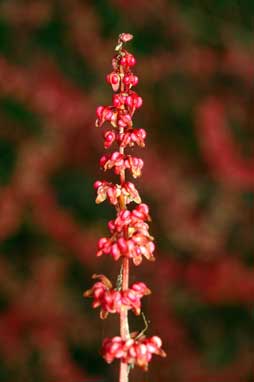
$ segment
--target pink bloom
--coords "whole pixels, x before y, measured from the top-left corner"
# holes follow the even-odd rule
[[[105,171],[114,168],[114,170],[115,174],[119,175],[121,172],[126,170],[126,168],[130,170],[134,178],[139,177],[144,164],[142,159],[128,155],[121,154],[121,153],[116,151],[111,154],[107,155],[103,155],[100,160],[100,165]]]
[[[93,308],[101,307],[100,318],[105,319],[109,313],[120,313],[122,305],[126,306],[128,309],[132,309],[135,314],[139,316],[141,309],[141,298],[146,295],[150,294],[151,292],[144,283],[141,282],[133,284],[130,288],[124,291],[120,291],[113,288],[111,282],[106,276],[102,275],[97,275],[93,275],[93,279],[98,279],[101,281],[96,282],[91,289],[87,290],[83,295],[85,297],[93,297]]]
[[[132,338],[125,340],[118,336],[111,338],[107,338],[103,341],[102,348],[102,355],[106,362],[110,363],[114,361],[114,359],[121,359],[125,363],[132,365],[136,365],[146,370],[148,369],[148,365],[152,358],[152,355],[155,354],[164,357],[166,356],[166,353],[161,349],[162,343],[161,339],[156,336],[149,338],[142,338],[138,339]]]
[[[118,199],[121,194],[124,198],[125,202],[125,204],[128,204],[132,202],[138,203],[142,202],[138,192],[133,183],[129,182],[124,183],[122,186],[118,185],[113,185],[113,184],[106,181],[96,181],[93,187],[97,190],[97,194],[96,203],[100,203],[104,201],[106,199],[108,199],[111,204],[115,205],[118,203]]]
[[[123,33],[119,35],[119,40],[125,43],[133,39],[133,35],[128,33]]]

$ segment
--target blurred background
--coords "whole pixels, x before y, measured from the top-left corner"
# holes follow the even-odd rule
[[[81,294],[92,285],[91,275],[96,272],[115,278],[120,264],[109,259],[95,256],[97,239],[106,233],[106,222],[114,217],[114,209],[106,203],[96,206],[93,181],[104,178],[97,163],[104,150],[100,129],[94,127],[96,105],[110,105],[112,92],[105,82],[105,75],[111,71],[111,60],[118,33],[129,32],[136,36],[127,48],[137,57],[136,72],[140,79],[137,91],[143,98],[144,106],[135,115],[135,125],[148,131],[147,147],[137,152],[145,161],[143,177],[136,182],[144,201],[150,205],[152,218],[151,231],[157,243],[157,260],[153,264],[143,261],[142,266],[131,268],[131,282],[142,280],[152,289],[153,295],[144,298],[144,312],[150,321],[148,335],[161,335],[167,355],[167,359],[154,359],[148,372],[132,371],[132,380],[143,382],[254,382],[254,376],[254,152],[254,69],[253,20],[254,2],[249,0],[171,0],[95,0],[1,0],[0,5],[0,382],[104,382],[117,381],[118,363],[108,366],[100,357],[99,351],[103,337],[117,335],[118,318],[112,315],[105,321],[100,321],[98,313]],[[142,319],[131,317],[132,330],[142,330],[144,326]]]

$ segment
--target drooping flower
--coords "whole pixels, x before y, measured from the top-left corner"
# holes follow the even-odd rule
[[[94,308],[101,307],[100,317],[103,319],[107,318],[108,313],[120,313],[122,305],[126,306],[127,308],[132,310],[137,315],[139,315],[141,311],[141,299],[142,297],[151,293],[149,289],[144,283],[140,282],[134,283],[131,287],[126,290],[120,290],[113,288],[112,284],[108,278],[103,275],[98,275],[97,274],[93,275],[93,279],[98,279],[101,281],[96,282],[91,289],[87,290],[83,295],[85,297],[93,297],[93,303],[92,305]]]
[[[152,358],[152,355],[155,354],[164,357],[167,355],[161,347],[162,343],[161,339],[157,336],[149,337],[151,338],[142,337],[138,339],[132,338],[126,339],[128,340],[124,340],[119,336],[111,338],[107,338],[103,341],[102,348],[102,355],[107,363],[112,363],[115,359],[119,359],[123,362],[133,366],[136,365],[146,370],[148,369],[148,365]]]

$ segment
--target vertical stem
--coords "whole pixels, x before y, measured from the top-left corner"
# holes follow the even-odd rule
[[[121,308],[120,319],[120,331],[121,337],[125,340],[129,338],[130,337],[128,319],[128,310],[123,304]],[[123,259],[122,282],[122,290],[126,290],[128,289],[129,279],[129,261],[128,257]]]
[[[128,315],[128,311],[123,305],[121,310],[120,317],[120,331],[121,337],[125,340],[126,340],[130,337],[129,330]],[[122,290],[128,289],[129,275],[129,259],[124,257],[123,262],[123,273],[122,286]],[[129,367],[127,363],[121,362],[120,365],[120,369],[119,382],[128,382],[129,378],[128,379],[129,371]]]
[[[123,340],[128,340],[126,339],[130,338],[128,318],[128,310],[126,306],[122,305],[120,315],[120,334]],[[129,285],[129,259],[126,257],[124,257],[122,263],[122,290],[127,290]],[[128,382],[128,380],[129,368],[127,363],[121,362],[120,367],[119,382]],[[125,202],[123,197],[119,197],[119,205],[121,210],[125,209],[126,207]],[[128,232],[125,232],[125,238],[128,238]],[[124,176],[121,176],[121,184],[123,179],[124,181]]]
[[[130,336],[129,330],[128,315],[128,309],[123,305],[122,304],[120,315],[120,334],[122,338],[122,339],[127,340]],[[124,257],[123,261],[122,266],[123,264],[122,271],[122,290],[124,290],[128,289],[129,279],[129,259]],[[120,369],[119,382],[128,382],[128,380],[129,368],[127,363],[121,362],[120,365]]]
[[[128,309],[122,304],[120,315],[120,334],[123,340],[127,340],[130,336],[129,328],[128,315]],[[129,286],[129,259],[126,257],[124,257],[122,263],[122,290],[127,290]],[[128,363],[120,362],[119,382],[128,382],[129,368]],[[121,210],[126,209],[126,204],[123,196],[121,195],[119,199],[119,206]],[[122,186],[125,181],[125,171],[123,170],[120,174],[120,182]],[[124,90],[124,85],[121,77],[121,82],[120,89],[122,93]],[[124,148],[119,146],[119,152],[124,155]],[[129,231],[125,230],[124,235],[126,240],[128,238],[128,232]],[[120,128],[119,131],[120,135],[124,132],[124,128]],[[123,69],[120,65],[120,73],[123,74]]]
[[[121,362],[120,365],[119,382],[128,382],[129,367],[127,363],[125,363]]]

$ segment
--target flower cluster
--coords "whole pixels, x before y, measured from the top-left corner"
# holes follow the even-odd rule
[[[124,200],[125,204],[128,204],[132,202],[141,203],[141,199],[137,190],[134,184],[130,182],[126,182],[121,185],[116,184],[116,185],[106,181],[96,181],[93,187],[97,190],[97,194],[96,203],[98,204],[102,202],[107,199],[108,199],[111,204],[117,205],[119,199],[121,195]]]
[[[103,155],[100,160],[100,166],[105,170],[111,169],[114,168],[114,170],[115,174],[119,175],[123,170],[124,172],[127,168],[128,169],[130,170],[134,178],[136,178],[140,176],[143,165],[144,164],[142,159],[129,155],[125,155],[121,153],[116,151],[108,155]]]
[[[100,318],[105,319],[108,315],[108,313],[120,313],[122,305],[126,306],[128,309],[132,309],[135,314],[139,315],[141,311],[141,298],[146,295],[150,294],[151,292],[145,284],[141,282],[134,283],[131,287],[126,290],[120,290],[114,289],[111,282],[106,276],[102,275],[93,275],[94,279],[98,278],[100,281],[96,282],[91,289],[84,292],[84,297],[93,297],[93,307],[95,308],[101,306]]]
[[[130,146],[130,147],[136,144],[141,147],[145,147],[145,143],[146,133],[144,129],[132,129],[129,131],[124,132],[126,133],[118,133],[113,130],[107,130],[104,134],[104,147],[109,148],[115,141],[121,147],[126,148],[124,147]]]
[[[132,310],[136,316],[141,314],[141,297],[152,293],[143,282],[137,282],[129,287],[129,275],[130,259],[137,266],[141,264],[143,257],[150,261],[155,261],[154,252],[155,248],[153,238],[149,233],[149,224],[150,218],[148,205],[142,203],[139,193],[133,183],[126,180],[126,171],[127,169],[134,179],[140,176],[144,164],[142,159],[133,156],[124,152],[126,148],[136,145],[141,147],[145,146],[146,133],[144,129],[137,129],[133,127],[133,116],[136,110],[142,106],[142,98],[131,89],[138,84],[138,77],[132,73],[131,69],[136,63],[135,57],[122,47],[125,43],[132,39],[132,35],[124,33],[119,36],[116,54],[112,61],[113,71],[105,77],[115,93],[110,106],[99,106],[96,111],[97,118],[96,126],[106,128],[103,132],[104,144],[105,149],[117,146],[111,154],[103,155],[100,159],[100,166],[104,171],[112,169],[120,178],[120,184],[115,184],[104,180],[95,182],[94,187],[97,192],[96,203],[100,203],[107,199],[116,209],[116,218],[108,222],[108,228],[111,236],[99,238],[97,256],[106,255],[111,255],[115,261],[122,260],[120,273],[117,278],[116,288],[105,275],[96,275],[92,277],[98,281],[84,293],[84,297],[93,297],[93,308],[100,307],[100,316],[103,320],[110,313],[117,313],[120,317],[120,336],[104,340],[102,350],[103,357],[109,364],[116,358],[120,360],[120,374],[119,381],[128,382],[129,366],[137,365],[146,370],[153,354],[165,356],[165,352],[161,348],[161,341],[159,337],[146,338],[142,335],[132,336],[129,331],[128,311]],[[134,201],[138,205],[128,211],[127,206]]]
[[[147,204],[139,204],[136,208],[131,211],[127,210],[121,210],[115,220],[111,220],[108,224],[109,229],[112,236],[109,238],[102,237],[98,243],[98,247],[97,256],[101,256],[103,254],[111,254],[115,261],[122,257],[127,257],[133,260],[134,265],[139,265],[142,261],[142,256],[151,261],[155,260],[153,253],[155,248],[153,241],[153,237],[149,235],[149,225],[144,221],[149,221],[150,218]],[[127,231],[127,238],[122,234]]]
[[[146,371],[153,354],[157,354],[165,358],[166,354],[161,348],[162,343],[160,338],[156,336],[149,338],[144,338],[136,339],[131,338],[125,341],[121,337],[117,336],[112,338],[107,338],[103,341],[102,352],[103,357],[107,363],[111,363],[115,359],[122,359],[126,363],[130,365],[137,365],[141,367]]]

